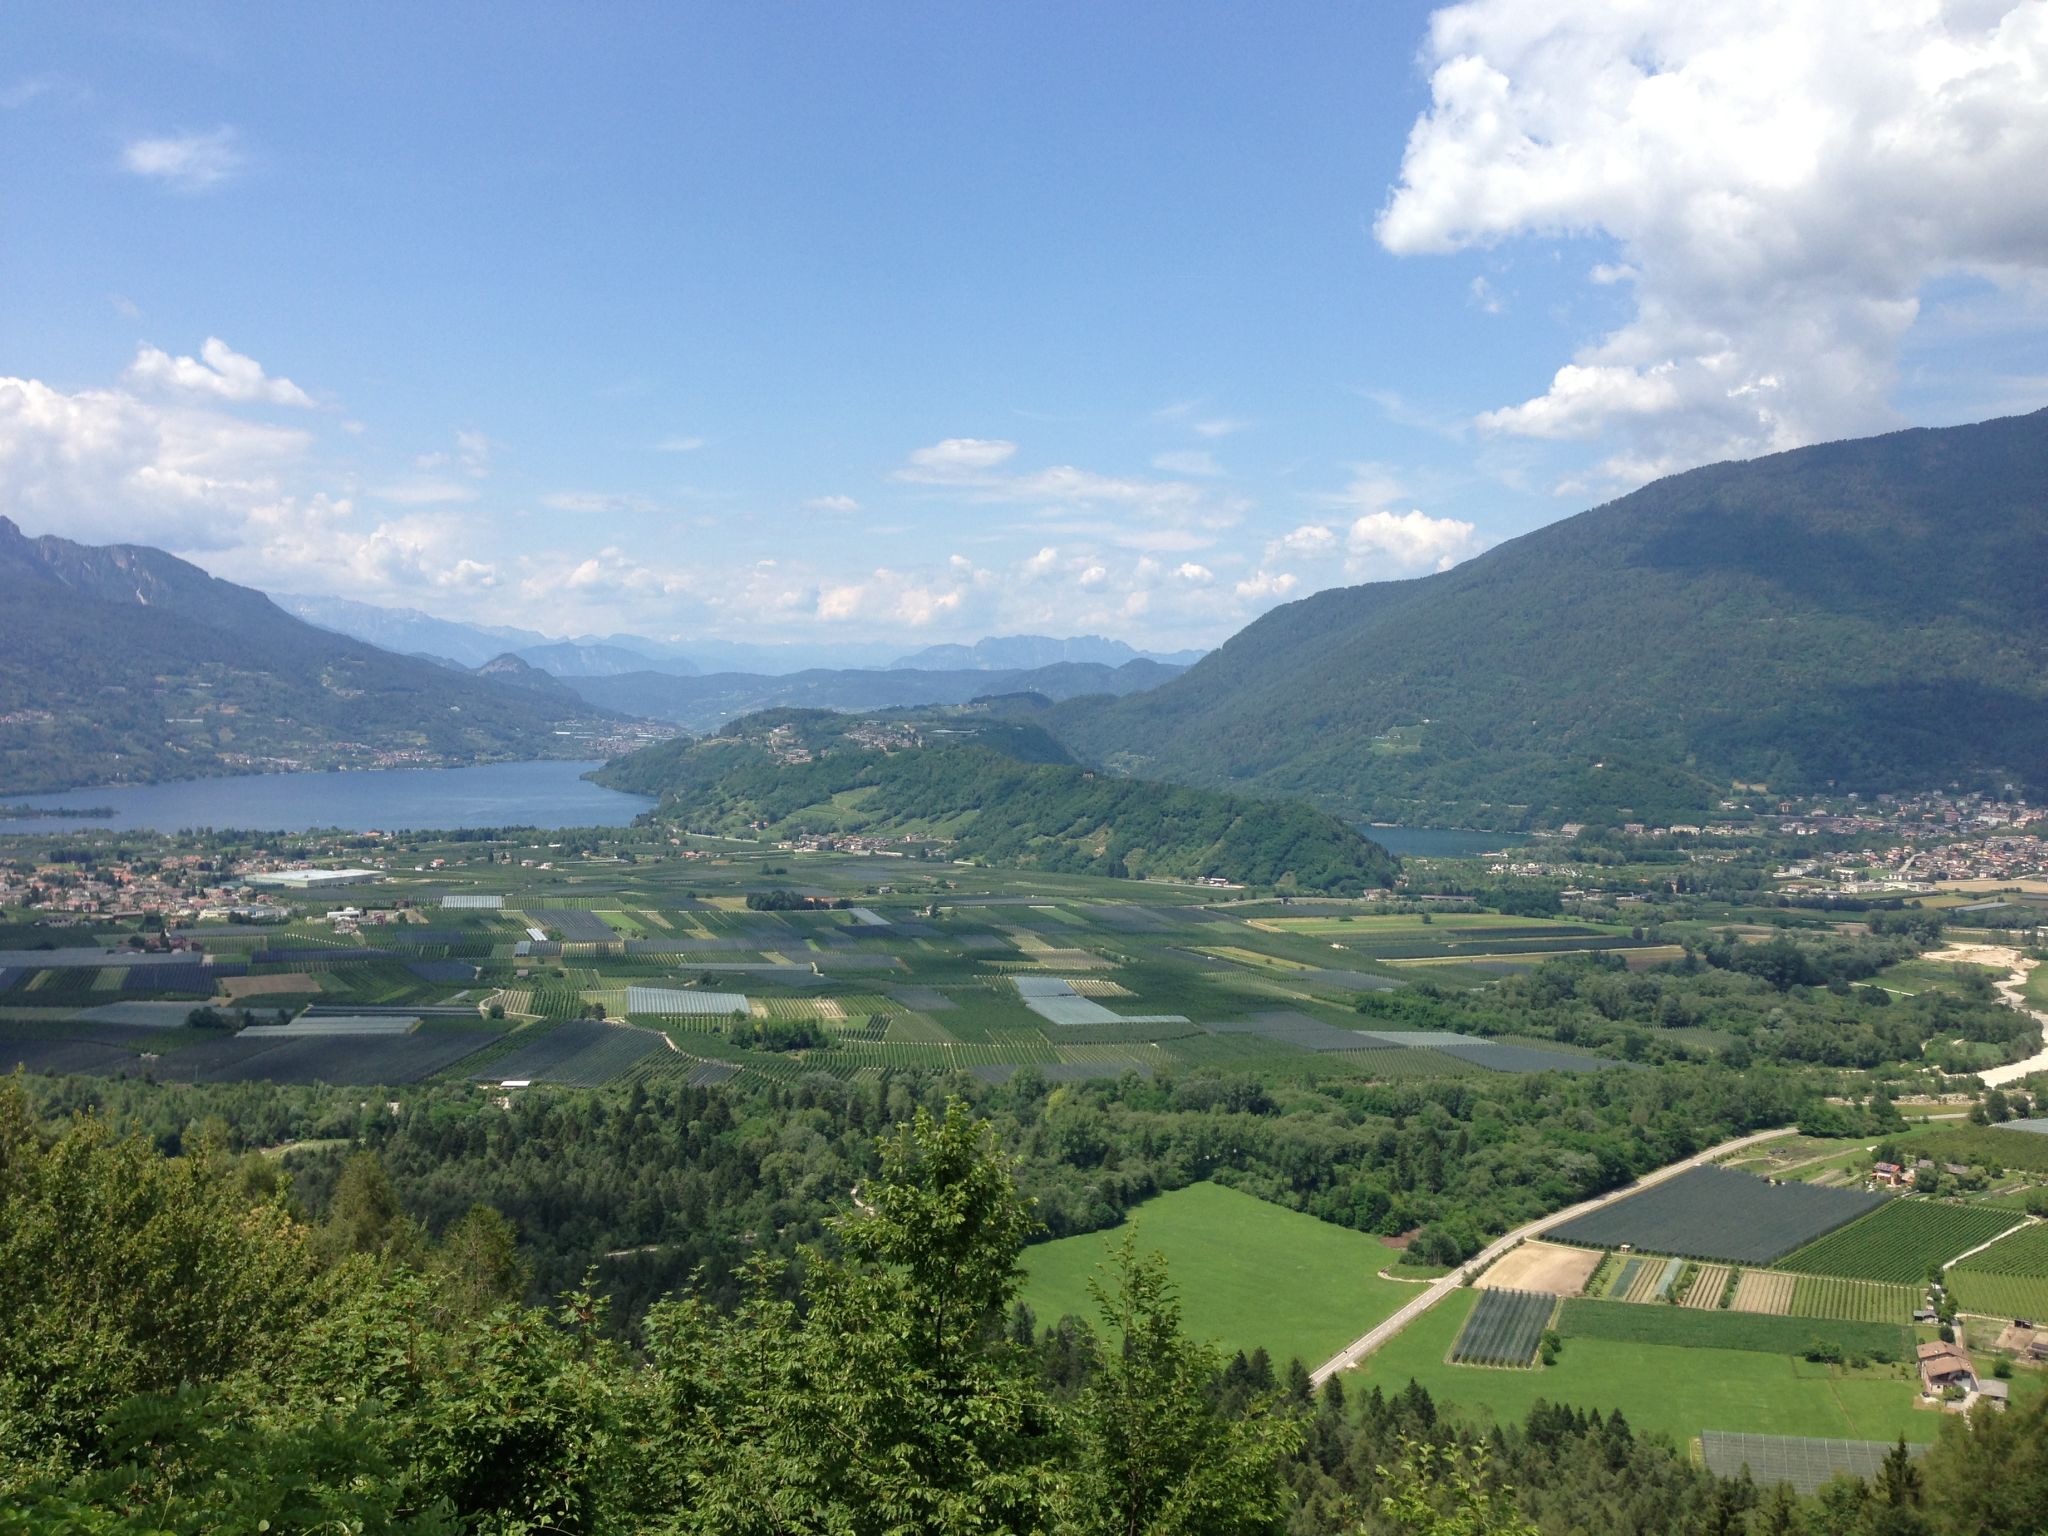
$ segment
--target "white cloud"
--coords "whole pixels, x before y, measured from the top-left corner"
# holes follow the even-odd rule
[[[653,445],[653,450],[657,452],[679,454],[694,452],[706,446],[706,439],[700,436],[671,435],[662,439]]]
[[[1297,576],[1286,572],[1271,573],[1261,568],[1250,576],[1236,583],[1233,591],[1241,599],[1258,603],[1285,598],[1298,584]]]
[[[1316,558],[1336,553],[1339,537],[1330,526],[1319,524],[1305,524],[1298,527],[1268,545],[1267,560],[1272,560],[1289,556],[1309,558]]]
[[[1213,418],[1194,423],[1192,429],[1197,435],[1207,438],[1218,438],[1235,434],[1246,429],[1251,424],[1241,420],[1227,418]]]
[[[1385,557],[1401,568],[1429,567],[1442,572],[1483,548],[1474,525],[1458,519],[1432,517],[1418,510],[1396,513],[1381,510],[1359,516],[1350,525],[1344,542],[1354,571],[1369,569],[1375,557]]]
[[[0,378],[0,504],[17,517],[74,537],[95,541],[167,543],[183,548],[228,548],[251,507],[280,494],[282,473],[302,459],[311,439],[303,431],[250,422],[211,409],[155,404],[120,390],[92,390],[68,394],[31,379]]]
[[[217,337],[208,337],[198,357],[172,355],[148,345],[141,346],[127,373],[128,382],[151,388],[211,397],[234,403],[259,403],[310,408],[314,403],[310,396],[290,379],[269,376],[255,359],[238,353]]]
[[[1019,568],[1022,575],[1028,578],[1040,577],[1054,570],[1059,560],[1059,550],[1053,546],[1047,546],[1042,548],[1034,555],[1022,562]]]
[[[1482,275],[1472,279],[1468,289],[1472,304],[1484,313],[1497,315],[1503,312],[1504,302],[1487,278]]]
[[[206,132],[135,140],[126,145],[121,156],[122,167],[131,173],[157,180],[180,191],[202,191],[221,184],[238,174],[247,162],[234,129],[224,126]]]
[[[951,483],[981,475],[1007,462],[1017,452],[1017,445],[1011,441],[968,438],[952,438],[911,452],[904,468],[898,471],[898,479],[936,483]]]
[[[2017,286],[2048,277],[2048,7],[2037,0],[1944,4],[1931,0],[1696,1],[1685,5],[1617,4],[1612,0],[1472,0],[1436,12],[1426,49],[1433,103],[1411,132],[1397,186],[1375,228],[1394,253],[1452,252],[1521,237],[1592,237],[1615,242],[1619,258],[1594,268],[1594,283],[1627,286],[1633,314],[1559,370],[1542,396],[1482,416],[1486,431],[1545,437],[1607,437],[1614,451],[1601,472],[1616,480],[1885,427],[1897,353],[1928,281],[1958,271]]]
[[[1176,567],[1173,573],[1176,579],[1197,586],[1208,585],[1214,578],[1213,571],[1202,565],[1191,562],[1185,562]]]
[[[1220,477],[1226,472],[1209,450],[1174,450],[1157,454],[1152,461],[1153,467],[1170,474],[1204,477]]]
[[[837,514],[850,514],[861,510],[861,504],[855,497],[843,494],[830,494],[812,498],[803,503],[806,510]]]

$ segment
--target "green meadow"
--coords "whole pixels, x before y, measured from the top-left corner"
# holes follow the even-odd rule
[[[1027,1280],[1023,1296],[1043,1326],[1068,1313],[1096,1317],[1088,1282],[1107,1273],[1103,1262],[1128,1235],[1141,1253],[1157,1252],[1166,1259],[1189,1333],[1231,1351],[1264,1347],[1278,1367],[1297,1356],[1313,1368],[1420,1292],[1418,1284],[1380,1279],[1378,1270],[1399,1256],[1376,1239],[1218,1185],[1202,1183],[1147,1201],[1116,1229],[1036,1245],[1024,1253]]]
[[[1607,1412],[1619,1407],[1635,1429],[1666,1433],[1681,1446],[1705,1429],[1857,1439],[1932,1441],[1941,1415],[1917,1406],[1917,1388],[1904,1364],[1854,1370],[1814,1364],[1790,1355],[1570,1338],[1554,1366],[1512,1371],[1448,1365],[1445,1356],[1479,1293],[1461,1289],[1411,1325],[1346,1379],[1353,1392],[1375,1385],[1391,1395],[1414,1378],[1442,1405],[1450,1404],[1484,1422],[1520,1422],[1538,1399]],[[2013,1384],[2015,1399],[2029,1399],[2041,1392],[2041,1377],[2024,1372]]]

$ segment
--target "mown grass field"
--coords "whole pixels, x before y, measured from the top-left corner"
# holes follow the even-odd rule
[[[1361,1391],[1374,1384],[1390,1395],[1415,1379],[1438,1400],[1485,1423],[1519,1423],[1538,1400],[1609,1412],[1620,1407],[1635,1431],[1665,1434],[1681,1448],[1705,1428],[1857,1439],[1931,1441],[1941,1418],[1913,1407],[1916,1395],[1904,1365],[1850,1369],[1812,1364],[1791,1355],[1580,1338],[1567,1340],[1557,1364],[1519,1372],[1449,1365],[1445,1358],[1479,1292],[1461,1289],[1418,1320],[1347,1377],[1347,1390]],[[2029,1374],[2013,1383],[2016,1403],[2040,1394],[2040,1379]]]
[[[1068,1313],[1096,1317],[1088,1281],[1107,1276],[1102,1263],[1128,1235],[1141,1253],[1156,1252],[1164,1257],[1179,1295],[1186,1331],[1229,1350],[1265,1348],[1278,1367],[1297,1356],[1313,1368],[1417,1294],[1415,1284],[1380,1279],[1377,1271],[1398,1256],[1370,1235],[1335,1226],[1215,1184],[1201,1183],[1147,1201],[1118,1228],[1032,1246],[1023,1256],[1028,1279],[1022,1296],[1043,1326]]]

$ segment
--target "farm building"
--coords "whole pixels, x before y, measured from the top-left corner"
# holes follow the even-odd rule
[[[1977,1391],[1977,1378],[1969,1354],[1958,1344],[1942,1342],[1921,1343],[1917,1349],[1917,1359],[1924,1395],[1937,1398],[1949,1386],[1959,1386],[1966,1394]]]

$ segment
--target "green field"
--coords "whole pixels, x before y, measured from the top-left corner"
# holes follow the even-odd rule
[[[2048,1319],[2048,1224],[2035,1224],[2003,1240],[1959,1266],[1948,1277],[1958,1303],[1966,1311],[2011,1318]]]
[[[1931,1267],[1942,1264],[2015,1224],[2012,1213],[1970,1206],[1948,1205],[1925,1199],[1900,1198],[1890,1201],[1867,1217],[1840,1228],[1782,1259],[1778,1267],[1804,1273],[1903,1283],[1924,1279]]]
[[[1620,1407],[1636,1430],[1662,1433],[1682,1447],[1705,1428],[1860,1439],[1931,1441],[1941,1416],[1915,1409],[1916,1391],[1905,1366],[1873,1366],[1856,1370],[1812,1364],[1792,1356],[1730,1349],[1704,1349],[1581,1338],[1568,1340],[1556,1365],[1513,1371],[1447,1365],[1445,1357],[1479,1293],[1460,1289],[1387,1344],[1346,1381],[1353,1393],[1375,1384],[1390,1395],[1414,1378],[1436,1398],[1440,1408],[1449,1405],[1484,1422],[1520,1422],[1537,1400],[1605,1411]],[[2014,1383],[2016,1400],[2038,1395],[2040,1379],[2029,1375]]]
[[[1834,1276],[1798,1275],[1795,1280],[1790,1312],[1793,1317],[1845,1319],[1877,1323],[1908,1323],[1926,1294],[1924,1286],[1855,1280]]]
[[[1556,1326],[1568,1339],[1596,1339],[1624,1343],[1668,1345],[1694,1349],[1800,1354],[1814,1341],[1834,1344],[1846,1354],[1885,1355],[1904,1360],[1911,1353],[1912,1331],[1904,1326],[1813,1317],[1786,1317],[1749,1313],[1567,1298]]]
[[[1129,1234],[1141,1252],[1161,1253],[1178,1290],[1187,1332],[1233,1351],[1264,1347],[1278,1365],[1296,1356],[1314,1367],[1412,1298],[1420,1287],[1379,1278],[1377,1271],[1397,1256],[1376,1239],[1214,1184],[1201,1183],[1147,1201],[1116,1229],[1036,1245],[1024,1253],[1027,1280],[1023,1295],[1043,1326],[1068,1313],[1096,1317],[1088,1287],[1106,1256]]]

